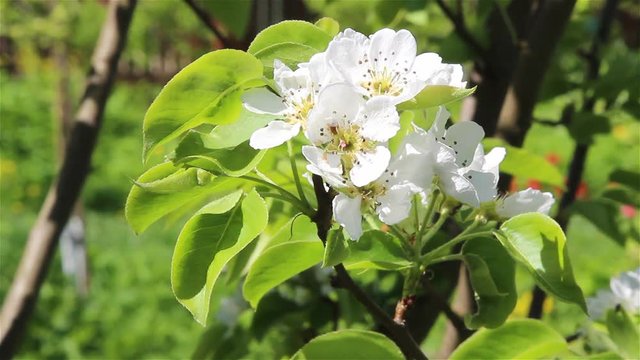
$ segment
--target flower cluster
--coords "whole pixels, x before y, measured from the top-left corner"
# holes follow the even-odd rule
[[[301,149],[309,164],[306,170],[319,176],[338,193],[332,202],[335,220],[344,227],[352,239],[358,239],[362,233],[362,213],[372,211],[384,224],[393,225],[407,218],[416,193],[427,203],[433,186],[437,186],[448,196],[473,208],[493,204],[493,211],[501,217],[508,217],[531,211],[548,212],[553,202],[552,195],[529,189],[503,199],[497,197],[498,168],[505,155],[505,148],[495,148],[486,155],[480,142],[484,136],[484,130],[474,122],[464,121],[445,127],[450,114],[441,106],[433,125],[428,131],[414,125],[414,131],[406,136],[397,153],[392,155],[387,143],[401,129],[397,105],[413,98],[424,89],[435,84],[464,88],[462,66],[455,64],[447,64],[435,53],[416,54],[416,42],[410,31],[383,29],[368,37],[348,28],[333,39],[325,52],[314,55],[309,62],[300,64],[294,71],[276,59],[274,66],[275,93],[265,88],[249,90],[243,98],[246,108],[253,112],[282,116],[253,134],[249,144],[258,150],[279,146],[302,131],[310,143]]]
[[[594,319],[599,319],[603,318],[607,310],[612,309],[619,305],[623,307],[627,311],[633,314],[640,314],[640,268],[623,273],[618,276],[610,280],[610,290],[599,290],[595,296],[587,299],[587,304],[589,315]]]

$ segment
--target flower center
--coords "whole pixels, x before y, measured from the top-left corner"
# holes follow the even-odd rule
[[[326,151],[339,152],[350,156],[358,152],[365,151],[369,151],[375,149],[375,143],[362,137],[360,134],[360,127],[355,124],[349,124],[345,126],[335,125],[329,126],[328,130],[332,134],[330,142],[326,146]]]
[[[308,97],[303,98],[299,101],[290,101],[290,107],[291,111],[287,114],[286,121],[291,124],[300,123],[304,129],[306,127],[306,122],[309,112],[313,108],[314,104],[311,95],[306,96]]]

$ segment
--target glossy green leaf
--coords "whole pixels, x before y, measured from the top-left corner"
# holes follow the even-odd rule
[[[266,203],[253,189],[242,201],[241,205],[236,205],[242,192],[235,193],[205,206],[192,217],[184,226],[178,238],[172,260],[171,277],[172,287],[176,297],[193,315],[198,322],[204,325],[208,317],[209,305],[213,288],[224,266],[257,236],[263,231],[267,224],[268,214]]]
[[[204,144],[208,141],[212,141],[209,134],[191,130],[180,143],[176,149],[174,162],[199,168],[216,173],[223,173],[230,176],[242,176],[253,170],[261,160],[266,150],[257,150],[251,147],[247,141],[233,148],[221,149],[209,149]]]
[[[317,234],[317,227],[313,221],[308,216],[300,214],[286,222],[268,242],[266,245],[267,248],[286,242],[293,241],[300,241],[321,242]]]
[[[323,251],[323,247],[321,242],[311,241],[289,241],[271,247],[267,249],[258,257],[249,270],[247,277],[243,286],[243,294],[245,299],[255,308],[258,304],[260,300],[268,291],[301,272],[319,263],[322,259]]]
[[[604,352],[602,353],[592,354],[581,358],[592,360],[625,360],[621,356],[613,352]]]
[[[335,20],[329,17],[324,17],[316,21],[314,25],[321,29],[331,36],[333,37],[334,36],[338,34],[340,30],[340,26],[338,22]]]
[[[343,262],[347,269],[368,269],[397,270],[410,267],[412,263],[403,249],[401,241],[393,236],[377,230],[369,230],[364,233],[358,241],[348,241],[349,256]]]
[[[533,276],[539,286],[561,300],[577,304],[586,312],[586,306],[582,291],[575,281],[566,245],[566,237],[560,226],[552,219],[544,214],[536,213],[525,213],[512,218],[503,223],[499,231],[494,232],[498,239],[515,260],[521,263]]]
[[[505,143],[503,140],[495,138],[488,138],[483,141],[487,151],[495,147],[505,147],[507,154],[500,166],[500,171],[522,179],[534,179],[546,184],[562,188],[564,188],[564,176],[557,167],[552,164],[542,157],[532,153],[525,149],[511,146]]]
[[[606,315],[606,325],[611,339],[615,344],[620,354],[629,359],[640,359],[640,333],[637,326],[623,307],[619,306],[614,309],[610,309]]]
[[[211,149],[220,149],[236,147],[242,143],[249,140],[254,131],[267,125],[270,121],[275,120],[279,116],[266,114],[257,114],[249,111],[243,108],[238,120],[230,124],[218,125],[206,136],[201,137],[204,147]]]
[[[596,135],[609,133],[611,129],[611,125],[609,121],[609,118],[601,115],[597,115],[589,112],[579,112],[574,114],[573,119],[568,128],[570,134],[575,141],[580,144],[591,144],[593,141]]]
[[[152,151],[160,145],[174,139],[188,130],[204,123],[213,124],[221,124],[230,123],[236,120],[240,113],[242,106],[240,97],[243,90],[249,87],[263,85],[261,63],[253,56],[241,51],[226,49],[205,54],[183,69],[168,82],[149,108],[145,116],[143,125],[144,145],[144,158],[147,159]]]
[[[448,103],[462,99],[474,93],[477,87],[475,87],[468,89],[463,89],[446,85],[431,85],[426,87],[412,99],[398,105],[398,110],[408,110],[423,109],[448,104]]]
[[[125,215],[130,225],[137,234],[144,231],[152,224],[169,213],[179,208],[192,205],[207,198],[219,198],[236,190],[240,185],[236,180],[227,178],[217,178],[199,169],[183,169],[175,167],[172,163],[163,163],[149,169],[137,179],[128,196],[125,208]]]
[[[329,34],[312,24],[304,21],[292,20],[280,22],[267,28],[258,34],[248,48],[248,53],[256,55],[260,51],[276,44],[291,43],[302,44],[320,51],[324,50],[332,38]]]
[[[284,43],[278,43],[267,47],[256,52],[255,55],[263,63],[265,76],[272,77],[273,75],[274,60],[279,60],[281,61],[290,68],[295,69],[298,64],[307,61],[315,54],[320,51],[310,46],[298,43],[286,42]]]
[[[331,229],[328,234],[324,252],[322,267],[327,267],[334,266],[343,262],[349,255],[349,248],[348,240],[345,239],[343,232],[341,228],[337,229]]]
[[[405,359],[398,347],[388,338],[380,333],[362,330],[342,330],[324,334],[313,339],[305,345],[293,355],[292,360],[323,360],[327,359],[362,360],[380,359],[391,360],[400,360]]]
[[[554,355],[567,349],[567,345],[563,337],[553,329],[539,320],[524,319],[510,321],[502,326],[495,329],[484,329],[480,330],[465,341],[452,353],[449,359],[454,360],[497,359],[505,360],[510,359],[530,359],[553,358]]]
[[[517,301],[517,295],[515,281],[515,263],[506,250],[496,240],[488,238],[474,238],[466,242],[462,249],[465,263],[469,272],[472,285],[477,296],[476,301],[478,305],[478,311],[469,317],[466,322],[468,327],[475,328],[482,326],[494,328],[503,324],[514,309]]]

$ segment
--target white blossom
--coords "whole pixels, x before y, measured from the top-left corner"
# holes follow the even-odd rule
[[[399,128],[399,116],[393,104],[386,98],[377,98],[366,101],[349,84],[335,84],[325,88],[319,95],[316,105],[310,113],[308,120],[307,136],[314,145],[322,147],[327,152],[340,155],[342,161],[348,169],[350,181],[356,186],[364,186],[381,176],[388,165],[391,155],[384,142],[395,135]]]
[[[623,273],[618,276],[610,280],[610,290],[599,290],[595,297],[587,298],[587,306],[589,314],[592,319],[601,319],[605,315],[607,310],[611,309],[619,305],[632,314],[636,314],[640,313],[640,268]]]
[[[387,96],[393,99],[394,104],[399,104],[412,98],[428,85],[447,85],[464,88],[467,83],[462,81],[462,67],[458,65],[443,64],[441,57],[434,53],[426,53],[416,56],[416,41],[412,34],[406,30],[395,31],[390,29],[383,29],[368,37],[351,29],[346,29],[331,41],[327,50],[327,59],[343,77],[345,81],[351,83],[366,97]]]
[[[499,166],[506,153],[505,149],[500,147],[495,148],[486,155],[480,142],[484,136],[484,132],[481,126],[473,122],[461,121],[445,129],[445,125],[450,114],[444,107],[440,107],[432,126],[427,132],[414,125],[415,132],[406,137],[401,149],[403,156],[412,156],[422,158],[420,168],[414,171],[411,181],[426,192],[430,189],[433,176],[437,176],[440,186],[446,194],[463,203],[476,207],[483,203],[494,200],[497,194],[497,185],[499,177]],[[423,199],[427,197],[423,192]]]
[[[521,214],[531,212],[537,212],[545,214],[548,214],[555,201],[552,194],[548,192],[542,192],[535,189],[529,188],[510,195],[498,201],[496,207],[496,211],[499,216],[505,218],[509,218]]]
[[[333,200],[333,211],[335,219],[347,232],[352,240],[357,240],[363,234],[362,221],[363,213],[371,209],[376,213],[381,221],[389,225],[395,224],[403,220],[409,215],[413,193],[411,187],[402,181],[401,169],[409,167],[401,161],[395,159],[378,179],[364,186],[357,186],[342,175],[343,169],[339,159],[339,155],[328,153],[316,147],[310,146],[304,146],[302,150],[304,156],[310,163],[306,168],[312,173],[319,175],[330,185],[340,193]]]
[[[300,130],[306,127],[307,118],[309,113],[314,106],[316,97],[322,88],[337,80],[335,74],[327,65],[324,52],[313,56],[309,62],[298,65],[298,69],[294,71],[278,60],[274,60],[274,81],[279,94],[275,94],[266,88],[250,89],[243,94],[243,104],[251,112],[262,114],[280,115],[284,119],[271,121],[266,127],[259,129],[253,133],[250,139],[250,146],[257,149],[271,148],[280,145],[298,134]]]

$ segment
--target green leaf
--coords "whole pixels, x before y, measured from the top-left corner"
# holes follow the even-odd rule
[[[236,177],[244,175],[253,170],[262,159],[266,151],[264,150],[257,150],[251,147],[247,141],[233,148],[223,149],[210,149],[205,146],[205,142],[211,142],[210,135],[193,130],[192,129],[176,148],[174,161],[178,164],[187,165],[207,170],[216,173],[222,172],[227,175]]]
[[[412,262],[407,257],[400,240],[393,236],[377,230],[369,230],[364,233],[358,241],[348,241],[349,256],[343,262],[347,269],[366,269],[397,270],[407,268],[412,266]]]
[[[267,224],[268,212],[266,204],[256,191],[253,190],[245,196],[240,207],[236,204],[242,192],[235,193],[205,206],[185,224],[178,238],[172,260],[171,277],[172,287],[176,297],[193,315],[200,324],[206,324],[210,305],[210,301],[213,288],[224,266],[257,236],[263,231]]]
[[[255,131],[267,125],[270,121],[275,120],[279,116],[266,114],[257,114],[249,111],[243,108],[238,120],[230,124],[218,125],[206,136],[201,137],[204,147],[211,149],[222,149],[235,147],[248,140]]]
[[[538,320],[524,319],[510,321],[497,329],[484,329],[480,330],[465,341],[453,352],[449,358],[451,360],[490,359],[529,359],[552,358],[555,354],[567,350],[567,345],[563,337],[549,326]]]
[[[361,360],[381,359],[390,360],[400,360],[405,359],[398,347],[388,338],[380,333],[362,330],[355,330],[351,329],[332,332],[316,337],[306,344],[292,356],[292,360],[311,360],[338,359]]]
[[[319,52],[324,50],[332,38],[329,34],[312,24],[304,21],[292,20],[280,22],[265,29],[258,34],[248,48],[247,52],[256,55],[260,51],[275,44],[288,43],[293,43],[305,45],[309,47],[314,48]]]
[[[606,317],[606,323],[610,338],[616,345],[620,354],[629,359],[636,359],[640,358],[640,332],[629,315],[622,306],[617,306],[616,308],[608,311]]]
[[[349,255],[348,243],[343,234],[342,229],[331,229],[328,234],[324,254],[323,260],[322,267],[327,267],[334,266],[338,264],[343,262]]]
[[[570,208],[571,214],[582,216],[599,230],[613,241],[621,245],[624,245],[625,237],[620,231],[620,230],[617,218],[619,213],[618,205],[614,203],[604,200],[582,200],[574,203]]]
[[[237,189],[241,185],[235,179],[216,177],[200,169],[183,169],[175,167],[171,162],[157,165],[149,169],[137,179],[128,196],[125,207],[125,215],[128,222],[136,233],[140,233],[144,231],[152,224],[169,213],[182,207],[189,206],[207,198],[219,198]]]
[[[303,44],[288,42],[283,43],[278,43],[267,47],[256,52],[255,55],[262,63],[264,67],[264,75],[270,78],[273,76],[274,60],[276,59],[281,61],[290,68],[295,69],[298,64],[308,61],[313,55],[319,52],[319,50]]]
[[[478,311],[467,319],[467,326],[474,328],[485,326],[489,328],[494,328],[503,324],[514,309],[517,301],[517,294],[515,284],[515,263],[506,250],[495,239],[483,238],[474,238],[466,242],[462,249],[465,263],[469,272],[472,285],[477,295],[476,301],[478,305]]]
[[[499,230],[494,233],[498,239],[515,260],[523,264],[532,275],[539,286],[561,300],[577,304],[586,312],[586,306],[582,291],[575,281],[566,246],[566,237],[560,226],[552,219],[544,214],[536,213],[525,213],[512,218],[503,223]]]
[[[324,17],[316,21],[314,25],[319,28],[326,32],[328,34],[333,37],[337,35],[340,31],[340,27],[339,23],[335,20],[329,17]]]
[[[568,128],[571,137],[575,139],[578,144],[592,144],[595,135],[610,133],[611,127],[609,118],[601,115],[597,115],[589,112],[579,112],[574,114],[574,116]]]
[[[290,278],[320,262],[323,254],[323,247],[321,242],[312,241],[289,241],[271,247],[266,250],[258,257],[249,270],[247,277],[243,286],[243,294],[245,299],[250,303],[253,308],[256,308],[261,298],[270,290]]]
[[[511,146],[505,143],[503,140],[495,138],[488,138],[483,141],[487,151],[497,146],[505,147],[507,154],[500,166],[500,171],[523,179],[534,179],[546,184],[562,188],[564,188],[564,176],[557,167],[550,163],[542,157],[532,153],[525,149]]]
[[[183,69],[168,82],[151,105],[145,115],[143,127],[144,143],[143,157],[147,160],[150,153],[160,145],[174,139],[188,130],[202,124],[221,124],[230,123],[236,120],[242,108],[240,96],[245,88],[263,85],[261,63],[253,56],[241,51],[226,49],[205,54]]]
[[[459,100],[468,96],[474,93],[477,87],[475,87],[468,89],[463,89],[446,85],[429,85],[419,93],[412,99],[398,105],[398,110],[408,110],[423,109],[447,104],[451,102]]]
[[[637,208],[640,207],[640,193],[624,186],[618,186],[618,187],[606,189],[599,197],[617,202],[621,204],[625,204],[632,205]]]

